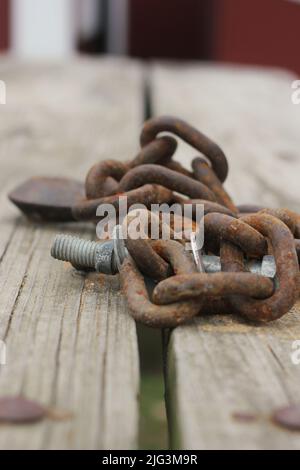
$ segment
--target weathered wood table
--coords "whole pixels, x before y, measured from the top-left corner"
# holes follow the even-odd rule
[[[7,200],[6,193],[26,177],[43,174],[82,178],[93,162],[107,158],[129,159],[138,151],[138,136],[145,112],[145,78],[149,87],[152,114],[174,114],[186,119],[209,135],[223,146],[231,167],[227,188],[239,203],[250,202],[299,209],[300,132],[300,107],[291,103],[291,76],[282,71],[217,67],[194,64],[181,66],[161,64],[145,66],[129,60],[107,58],[95,61],[77,60],[65,65],[22,65],[3,58],[0,63],[0,79],[7,83],[7,104],[0,107],[1,210],[0,253],[0,338],[7,344],[7,364],[0,367],[0,396],[21,393],[47,405],[72,412],[70,418],[56,421],[48,419],[38,424],[20,426],[0,425],[0,449],[124,449],[137,447],[139,411],[139,362],[135,322],[128,314],[125,302],[119,291],[119,276],[107,277],[91,273],[85,276],[75,272],[69,264],[54,261],[49,255],[52,239],[57,232],[77,234],[87,238],[95,237],[94,227],[85,224],[35,225],[25,220]],[[173,331],[166,347],[166,392],[171,447],[190,449],[300,449],[300,433],[284,430],[271,423],[270,416],[273,408],[300,401],[300,366],[291,362],[292,342],[300,337],[299,303],[287,316],[273,324],[257,328],[229,315],[198,319]],[[187,164],[195,152],[181,144],[178,157]],[[237,420],[235,416],[244,413],[254,414],[257,418],[252,421]]]

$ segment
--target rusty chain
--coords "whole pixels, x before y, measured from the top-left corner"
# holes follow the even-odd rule
[[[163,240],[163,223],[158,219],[160,240],[152,240],[148,234],[145,238],[135,239],[129,233],[125,242],[128,254],[120,265],[122,289],[127,299],[130,311],[135,319],[153,327],[173,327],[201,314],[234,312],[252,321],[265,322],[277,319],[289,311],[296,301],[299,293],[300,215],[288,209],[270,209],[251,204],[239,206],[235,204],[223,186],[228,173],[227,157],[219,146],[199,131],[182,120],[169,116],[149,119],[143,126],[140,139],[142,149],[131,161],[123,162],[108,160],[96,164],[89,171],[84,184],[85,198],[76,181],[63,182],[65,195],[69,194],[68,205],[51,192],[51,182],[39,181],[27,183],[10,194],[10,199],[28,215],[34,218],[54,220],[96,220],[96,208],[102,204],[112,204],[118,213],[121,195],[128,197],[128,206],[139,203],[144,205],[150,210],[152,204],[173,203],[191,205],[191,230],[196,231],[196,205],[204,204],[204,253],[220,256],[222,271],[213,273],[199,272],[191,255],[184,247],[186,240],[175,240],[176,216],[170,219],[171,239]],[[247,261],[261,258],[266,255],[273,255],[276,263],[276,278],[272,279],[248,271]],[[193,159],[190,171],[173,158],[177,148],[177,141],[174,136],[183,140],[202,154]],[[143,276],[151,278],[156,284],[150,295]],[[41,201],[32,200],[38,186]],[[127,224],[135,215],[129,212],[123,224]],[[60,183],[57,179],[53,184],[59,193]],[[50,216],[46,215],[45,207],[50,210]],[[168,135],[159,135],[167,131]],[[148,229],[149,217],[146,224]]]

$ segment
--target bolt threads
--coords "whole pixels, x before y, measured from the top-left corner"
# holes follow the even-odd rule
[[[92,241],[82,239],[68,235],[57,235],[54,240],[51,250],[51,256],[59,260],[72,262],[71,263],[75,266],[91,268],[94,268],[95,266],[97,243]]]

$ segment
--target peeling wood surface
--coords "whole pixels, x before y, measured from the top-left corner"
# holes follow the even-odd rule
[[[48,419],[38,424],[17,426],[1,424],[0,429],[0,449],[101,449],[132,448],[137,447],[139,371],[137,343],[135,326],[119,293],[119,277],[107,277],[91,273],[84,277],[68,264],[53,260],[49,254],[52,239],[57,232],[69,233],[89,238],[95,237],[95,227],[81,224],[35,225],[25,220],[6,198],[7,192],[26,178],[35,175],[63,175],[83,180],[88,169],[95,161],[106,158],[129,159],[137,152],[138,135],[142,119],[142,71],[137,63],[126,60],[104,59],[100,61],[77,60],[64,65],[41,66],[16,64],[7,59],[1,59],[0,76],[7,84],[7,105],[0,108],[0,189],[0,216],[1,220],[0,243],[0,338],[7,344],[7,365],[0,367],[0,395],[23,394],[61,412],[69,412],[71,416],[60,421]]]
[[[293,365],[291,358],[293,340],[300,340],[300,301],[289,314],[275,323],[258,328],[230,315],[199,318],[189,325],[178,328],[172,332],[168,348],[166,382],[172,446],[183,449],[300,449],[300,432],[286,431],[273,424],[270,417],[274,408],[300,402],[300,365]],[[229,158],[230,172],[226,185],[237,203],[251,202],[276,207],[286,206],[299,211],[300,192],[299,187],[300,153],[300,107],[291,104],[291,83],[294,77],[286,72],[274,70],[187,65],[183,67],[162,64],[152,66],[151,89],[154,115],[165,114],[174,114],[186,119],[221,144]],[[179,159],[187,164],[196,152],[182,144]]]

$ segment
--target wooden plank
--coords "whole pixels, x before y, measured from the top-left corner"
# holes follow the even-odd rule
[[[152,70],[151,89],[153,115],[168,114],[178,115],[197,127],[221,145],[229,160],[229,175],[225,185],[237,204],[252,202],[273,207],[285,206],[299,211],[299,189],[298,176],[300,168],[299,149],[299,131],[300,119],[299,106],[292,104],[291,98],[292,94],[291,83],[297,78],[287,72],[275,69],[200,66],[196,64],[183,66],[154,66]],[[183,144],[178,149],[178,158],[187,164],[195,155],[195,150]]]
[[[262,327],[253,327],[234,317],[217,315],[210,318],[199,318],[189,325],[178,328],[172,333],[168,348],[167,383],[167,394],[172,433],[171,437],[173,447],[188,449],[300,449],[300,434],[279,428],[271,420],[271,415],[275,408],[299,401],[300,366],[292,363],[291,357],[293,340],[300,338],[299,314],[300,302],[293,313],[273,324]],[[238,419],[236,415],[253,415],[253,421]]]
[[[138,131],[142,118],[142,71],[139,64],[128,60],[106,59],[94,61],[83,59],[64,65],[22,65],[4,59],[0,65],[0,76],[7,84],[7,105],[1,107],[0,140],[0,156],[2,163],[0,178],[1,196],[0,271],[0,338],[7,344],[7,364],[0,367],[0,385],[1,395],[21,393],[46,405],[72,413],[70,418],[60,421],[47,420],[35,425],[18,426],[0,425],[0,449],[103,449],[133,448],[137,446],[139,372],[137,342],[135,323],[128,314],[123,298],[119,293],[119,276],[107,277],[93,273],[84,276],[78,273],[67,263],[62,263],[52,259],[49,252],[53,237],[58,232],[75,234],[87,238],[95,237],[95,227],[87,224],[55,224],[41,226],[27,222],[7,200],[6,193],[26,177],[40,174],[76,177],[82,180],[92,163],[103,158],[129,158],[136,152]]]
[[[256,327],[230,315],[198,318],[188,325],[177,328],[172,332],[167,347],[166,386],[172,446],[183,449],[300,449],[300,434],[282,429],[272,423],[270,416],[275,408],[299,401],[300,365],[294,365],[291,358],[293,340],[300,338],[300,301],[289,314],[272,324]],[[300,162],[298,156],[300,115],[298,107],[290,103],[291,83],[294,77],[284,72],[272,70],[248,69],[202,66],[192,64],[183,68],[175,66],[157,65],[152,68],[152,102],[154,115],[167,114],[177,115],[192,123],[218,142],[224,148],[229,160],[230,170],[227,187],[237,202],[242,203],[250,202],[275,206],[288,206],[299,211],[299,184],[297,180]],[[196,152],[182,144],[179,157],[186,165]],[[234,414],[253,414],[253,422],[237,419]]]

